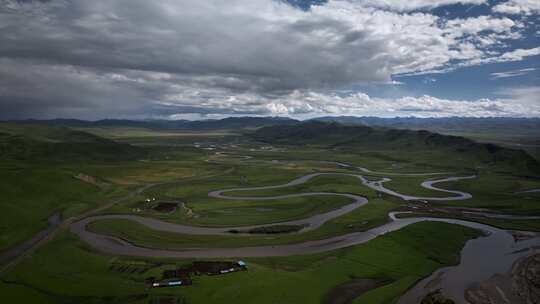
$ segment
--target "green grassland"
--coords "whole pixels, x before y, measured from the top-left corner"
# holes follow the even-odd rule
[[[47,226],[47,218],[53,214],[59,212],[63,218],[68,218],[124,197],[131,191],[142,185],[150,183],[157,183],[201,175],[209,175],[215,173],[215,169],[205,168],[196,168],[169,163],[151,162],[111,163],[87,162],[69,162],[60,164],[37,162],[2,161],[0,175],[0,189],[3,195],[2,212],[0,216],[0,251],[8,248],[23,241]],[[82,173],[96,178],[97,183],[86,182],[74,177]]]
[[[186,148],[179,151],[168,148],[154,148],[145,150],[125,144],[121,144],[86,133],[65,128],[0,123],[0,190],[3,196],[0,218],[0,252],[22,242],[48,226],[47,218],[57,212],[65,219],[78,215],[124,197],[138,187],[154,183],[159,183],[198,176],[210,176],[223,170],[222,166],[209,164],[201,161],[207,156],[199,150]],[[92,179],[85,181],[75,177],[81,174]],[[193,160],[202,160],[194,164]],[[132,159],[138,156],[142,159]]]
[[[344,197],[330,196],[313,196],[311,197],[304,197],[284,199],[273,201],[241,201],[219,200],[211,204],[201,204],[196,208],[192,208],[197,217],[186,218],[185,222],[199,225],[210,226],[223,226],[244,225],[267,224],[305,218],[314,215],[328,212],[350,203],[350,199]]]
[[[104,256],[94,253],[72,236],[64,234],[34,253],[32,257],[26,259],[8,274],[2,277],[0,291],[7,302],[33,303],[147,303],[152,296],[171,295],[186,299],[190,303],[224,303],[228,302],[245,303],[320,303],[323,297],[335,286],[355,278],[383,278],[392,283],[364,295],[361,303],[391,303],[416,281],[438,268],[457,262],[459,251],[466,240],[479,235],[474,230],[444,223],[420,223],[376,239],[366,244],[322,254],[281,258],[265,258],[247,259],[250,271],[215,277],[203,276],[195,278],[195,285],[183,288],[146,290],[143,285],[144,277],[159,276],[162,269],[170,269],[174,264],[189,262],[174,260],[142,260]],[[146,272],[133,274],[116,272],[109,269],[113,263],[149,264],[155,265]],[[436,237],[428,231],[440,231]]]
[[[18,163],[3,163],[0,172],[0,191],[2,195],[2,212],[0,212],[0,251],[15,245],[29,238],[37,232],[47,227],[47,218],[56,212],[60,212],[63,218],[67,218],[100,205],[125,194],[122,190],[112,187],[101,188],[91,184],[82,182],[72,177],[78,172],[67,168],[61,168],[45,166],[29,166]]]
[[[209,198],[212,202],[189,205],[193,213],[188,214],[186,210],[180,208],[175,212],[171,214],[167,213],[160,213],[150,208],[144,209],[145,204],[138,201],[131,204],[126,204],[118,205],[102,212],[106,214],[123,213],[131,213],[145,216],[158,218],[169,222],[186,223],[192,225],[216,227],[225,226],[235,226],[263,224],[300,219],[333,210],[350,203],[350,199],[345,197],[333,196],[312,196],[266,201],[235,200],[213,199]],[[142,208],[136,206],[143,206]]]
[[[388,212],[397,207],[397,203],[381,199],[373,199],[370,203],[347,214],[327,222],[317,229],[300,234],[292,234],[265,236],[241,236],[233,234],[229,237],[216,236],[185,235],[174,233],[156,231],[138,223],[128,220],[110,219],[97,221],[90,224],[88,228],[92,231],[121,238],[141,246],[156,248],[171,248],[206,247],[231,247],[253,245],[271,245],[293,243],[302,241],[320,239],[352,232],[363,231],[382,225],[388,221]]]
[[[418,196],[429,197],[450,197],[455,195],[450,193],[428,189],[421,186],[422,182],[428,179],[442,179],[449,176],[443,175],[438,175],[436,176],[416,176],[398,177],[392,176],[391,179],[393,180],[384,183],[384,186],[389,189],[396,191],[401,194]],[[450,185],[443,183],[438,183],[433,186],[443,189],[454,190],[461,190],[461,188]],[[467,174],[457,174],[456,176],[467,176]]]
[[[233,170],[222,175],[205,178],[196,178],[158,186],[149,189],[144,193],[148,197],[155,197],[162,200],[172,200],[182,202],[190,209],[193,214],[187,215],[186,210],[182,209],[172,214],[159,214],[146,207],[141,196],[136,200],[127,201],[102,212],[106,213],[134,213],[140,215],[155,217],[172,222],[187,223],[194,225],[215,226],[228,226],[262,224],[304,218],[312,215],[329,211],[350,202],[348,198],[337,196],[315,196],[262,201],[217,199],[208,197],[208,192],[219,189],[268,185],[280,185],[305,174],[313,172],[306,164],[291,167],[287,164],[273,166],[264,161],[260,162],[252,162],[248,165],[235,165]],[[290,194],[305,192],[330,192],[353,193],[372,198],[376,197],[375,191],[362,185],[358,178],[353,177],[328,175],[316,177],[304,184],[285,188],[271,190],[238,192],[227,192],[226,195],[253,195],[257,196]],[[330,169],[320,167],[318,171],[334,172]]]
[[[528,215],[540,214],[540,206],[538,198],[535,194],[516,194],[516,192],[526,189],[536,188],[540,188],[540,179],[536,178],[526,177],[497,173],[481,172],[475,180],[465,180],[453,182],[441,183],[439,186],[450,189],[458,189],[472,194],[474,196],[470,200],[447,202],[446,204],[457,206],[486,208],[508,213]]]
[[[207,196],[211,190],[284,184],[303,175],[316,172],[337,172],[363,174],[375,180],[385,175],[363,173],[353,168],[344,168],[324,161],[340,161],[382,172],[405,173],[453,172],[457,175],[477,174],[479,178],[437,185],[443,188],[470,192],[474,196],[470,200],[440,203],[442,205],[479,207],[517,214],[540,214],[537,194],[515,194],[521,190],[540,188],[539,174],[529,159],[521,158],[519,152],[495,149],[455,139],[448,143],[438,136],[385,131],[384,138],[400,149],[374,143],[360,137],[351,142],[333,135],[312,141],[309,133],[300,136],[297,145],[290,142],[258,142],[253,137],[227,132],[165,132],[136,128],[98,128],[89,130],[10,124],[0,124],[0,189],[4,196],[0,218],[0,251],[16,245],[46,227],[48,217],[58,211],[64,218],[75,217],[115,201],[120,201],[100,213],[126,213],[154,217],[177,223],[208,226],[231,226],[269,223],[301,218],[335,209],[351,200],[337,196],[319,196],[264,201],[215,199]],[[24,303],[148,303],[154,296],[171,295],[185,299],[190,303],[255,303],[320,303],[332,288],[357,278],[387,279],[388,284],[360,296],[354,303],[392,303],[419,279],[440,267],[455,263],[465,241],[478,235],[478,231],[443,223],[418,223],[361,245],[318,255],[249,259],[250,271],[217,277],[197,277],[194,286],[185,288],[150,290],[144,288],[144,277],[159,276],[161,271],[189,261],[169,259],[139,259],[101,255],[62,228],[56,237],[0,276],[0,295],[9,302]],[[319,176],[302,185],[278,189],[225,193],[237,196],[262,196],[321,191],[359,194],[369,198],[368,204],[306,233],[219,237],[183,235],[154,231],[134,222],[125,220],[103,220],[92,223],[89,228],[94,231],[122,238],[142,246],[160,248],[225,247],[285,244],[319,239],[372,228],[388,222],[388,212],[403,205],[403,201],[384,195],[380,197],[356,178],[340,176]],[[428,177],[390,176],[392,180],[385,187],[410,195],[448,196],[419,186]],[[151,197],[182,202],[193,214],[182,208],[171,214],[162,214],[145,207],[144,200]],[[485,220],[487,224],[505,228],[539,230],[537,221]],[[150,265],[145,273],[123,273],[110,269],[116,263]],[[89,181],[74,178],[80,174],[93,178]]]
[[[144,214],[159,217],[170,221],[202,225],[236,225],[253,224],[265,218],[267,223],[279,220],[288,220],[325,211],[345,203],[339,198],[324,197],[324,204],[306,198],[263,202],[235,201],[212,199],[207,196],[208,191],[226,188],[262,186],[285,183],[297,177],[314,172],[359,172],[322,161],[336,160],[385,172],[409,173],[414,172],[457,172],[469,173],[474,167],[479,176],[476,180],[441,184],[445,188],[467,191],[473,193],[473,199],[450,203],[457,206],[492,208],[507,212],[530,214],[539,212],[535,195],[514,195],[516,191],[538,187],[540,181],[533,177],[515,175],[504,167],[479,169],[474,164],[474,157],[465,161],[446,163],[440,159],[453,160],[449,151],[427,151],[412,149],[407,153],[390,152],[385,150],[367,152],[365,148],[336,152],[320,147],[285,147],[286,152],[276,152],[261,150],[259,146],[239,140],[234,136],[197,138],[222,150],[233,142],[235,147],[228,150],[232,155],[216,156],[215,151],[204,150],[193,147],[194,138],[179,136],[183,141],[169,144],[169,135],[159,136],[152,132],[144,133],[108,130],[108,135],[117,134],[127,141],[147,138],[152,145],[142,159],[118,161],[95,160],[85,161],[74,160],[61,162],[25,161],[26,167],[18,160],[4,160],[3,165],[8,169],[1,172],[8,201],[18,201],[7,206],[3,221],[2,248],[7,248],[23,240],[46,226],[46,218],[58,210],[72,217],[145,184],[159,184],[139,196],[103,212],[132,213],[133,207],[145,197],[157,197],[161,199],[174,199],[185,202],[199,217],[187,217],[181,212],[172,215]],[[314,179],[308,183],[284,189],[227,193],[231,195],[275,195],[313,191],[331,191],[358,194],[373,198],[373,191],[363,186],[353,177],[322,176]],[[15,125],[4,125],[2,131],[13,136],[21,136],[27,133],[32,134],[31,139],[39,142],[97,141],[92,137],[85,136],[60,128],[23,127]],[[419,187],[424,177],[408,177],[392,176],[392,181],[385,184],[388,188],[407,194],[442,196],[447,194]],[[109,186],[103,189],[72,178],[80,172],[103,180]],[[262,206],[272,208],[276,212],[257,212]],[[254,156],[249,160],[241,159],[241,155]],[[18,214],[22,221],[17,220],[12,214]],[[28,222],[33,224],[15,224]],[[375,180],[378,175],[372,174]]]
[[[480,131],[473,131],[469,130],[457,131],[445,131],[441,130],[440,134],[448,134],[470,138],[476,141],[497,144],[506,147],[518,149],[523,149],[538,160],[540,160],[540,146],[538,138],[538,131],[534,129],[524,130],[516,135],[516,130],[509,130],[509,132],[505,132],[505,130],[492,130]]]
[[[447,218],[465,219],[466,220],[480,223],[503,229],[521,231],[529,231],[540,232],[540,220],[507,219],[485,218],[461,216],[452,215],[445,213],[432,213],[414,212],[398,215],[399,218],[425,216]]]
[[[298,185],[285,188],[247,191],[230,191],[223,193],[228,196],[258,196],[262,197],[267,196],[273,196],[298,193],[317,192],[325,192],[348,193],[363,195],[366,193],[373,193],[374,191],[369,188],[362,185],[360,179],[351,176],[327,175],[320,176],[317,176],[305,183]]]
[[[103,137],[119,140],[129,141],[131,142],[148,139],[147,140],[159,141],[163,142],[163,139],[168,140],[178,138],[180,139],[185,138],[201,138],[205,139],[212,138],[219,138],[225,136],[231,136],[239,134],[232,131],[226,130],[215,130],[202,132],[200,131],[193,131],[155,130],[139,127],[104,127],[100,128],[96,127],[80,127],[75,129],[94,134]]]

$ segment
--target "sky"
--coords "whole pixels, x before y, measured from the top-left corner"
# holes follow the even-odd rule
[[[532,0],[154,0],[0,0],[0,119],[30,119],[76,118],[93,120],[107,118],[142,119],[208,119],[235,116],[284,116],[302,119],[320,116],[346,115],[392,117],[401,116],[434,117],[462,116],[471,117],[540,117],[540,1]]]

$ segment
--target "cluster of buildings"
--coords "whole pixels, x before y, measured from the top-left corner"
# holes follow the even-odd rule
[[[242,271],[247,271],[247,265],[244,261],[240,260],[235,262],[225,261],[198,261],[194,262],[190,265],[171,270],[164,270],[161,280],[156,280],[154,277],[146,279],[147,286],[151,288],[166,287],[175,287],[192,285],[193,283],[191,276],[196,275],[220,275]]]

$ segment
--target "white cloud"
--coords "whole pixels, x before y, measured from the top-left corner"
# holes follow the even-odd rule
[[[531,15],[540,13],[540,1],[536,0],[511,0],[506,2],[498,4],[491,9],[495,12],[507,14],[518,14]]]
[[[426,78],[422,79],[422,83],[427,84],[431,84],[436,82],[437,80],[435,78],[429,77],[424,77]]]
[[[479,16],[474,18],[460,19],[460,18],[449,20],[446,24],[445,28],[447,29],[448,33],[453,36],[474,35],[479,33],[483,31],[489,31],[497,33],[510,32],[513,27],[517,25],[514,21],[506,17],[500,18],[489,16]]]
[[[405,85],[405,83],[400,81],[392,80],[383,84],[396,86]]]
[[[533,112],[536,111],[538,117],[538,109],[540,106],[540,99],[537,97],[540,96],[540,86],[533,86],[531,87],[522,87],[506,88],[498,91],[497,93],[501,96],[501,100],[504,102],[520,106],[520,105],[524,105],[529,107]]]
[[[509,71],[492,73],[490,75],[492,79],[496,79],[514,77],[525,75],[529,73],[538,70],[535,68],[526,68],[522,69],[514,70]]]
[[[172,74],[124,70],[121,74],[117,71],[105,73],[77,68],[54,65],[36,65],[13,62],[7,59],[1,59],[0,79],[6,79],[4,72],[12,76],[15,75],[24,81],[0,81],[0,96],[8,96],[10,103],[0,103],[0,114],[16,111],[26,111],[29,107],[41,113],[40,118],[71,117],[101,118],[106,117],[156,117],[176,119],[185,118],[193,119],[243,115],[268,115],[291,116],[301,118],[328,115],[418,116],[423,117],[468,116],[476,117],[485,116],[505,116],[540,117],[540,106],[537,96],[540,96],[540,87],[530,87],[508,88],[497,93],[501,97],[494,99],[462,100],[445,99],[428,96],[405,96],[397,98],[376,98],[360,92],[350,93],[346,95],[312,90],[294,90],[284,94],[272,95],[246,91],[242,92],[234,92],[222,87],[213,85],[216,79],[205,77],[189,79]],[[53,99],[55,103],[46,103],[46,111],[41,99],[43,95]],[[49,81],[45,87],[38,80],[45,78]]]
[[[475,59],[468,62],[463,63],[462,66],[477,65],[481,64],[505,62],[520,61],[528,57],[540,55],[540,47],[529,49],[518,49],[504,53],[498,56],[483,58]]]
[[[0,56],[9,57],[22,56],[74,65],[134,69],[190,75],[212,75],[226,79],[234,78],[249,90],[290,90],[306,88],[335,88],[363,82],[390,82],[392,74],[416,72],[443,68],[452,62],[484,58],[487,47],[506,39],[519,37],[520,23],[505,17],[499,18],[488,16],[447,20],[428,13],[402,13],[372,8],[377,3],[399,8],[433,7],[455,3],[479,4],[485,2],[477,0],[464,1],[359,1],[331,0],[308,11],[302,11],[284,3],[270,0],[180,0],[165,0],[157,2],[138,0],[117,0],[69,1],[53,0],[38,6],[43,17],[29,18],[24,14],[0,12],[0,17],[8,25],[1,35]]]
[[[6,9],[0,9],[0,113],[42,113],[46,107],[50,115],[99,115],[146,111],[153,115],[178,115],[182,113],[196,113],[204,115],[273,113],[287,115],[303,115],[307,113],[390,112],[405,112],[417,108],[422,113],[457,113],[465,103],[435,99],[430,97],[394,100],[378,99],[360,94],[343,97],[330,93],[358,84],[400,84],[392,81],[392,75],[444,71],[458,67],[504,61],[514,61],[540,54],[540,48],[512,50],[502,54],[495,47],[521,37],[525,22],[504,17],[486,16],[453,19],[443,18],[430,13],[427,9],[457,3],[482,5],[484,0],[459,0],[361,1],[333,0],[304,11],[279,1],[265,0],[160,0],[24,1],[0,0]],[[470,102],[468,109],[485,113],[487,108],[508,110],[494,101]],[[477,107],[485,102],[491,106]],[[436,103],[447,106],[437,108]],[[419,9],[423,12],[410,12]]]
[[[490,117],[494,116],[523,117],[540,117],[540,104],[536,102],[535,95],[540,93],[540,86],[530,88],[517,88],[500,91],[501,98],[493,100],[489,99],[467,100],[449,100],[426,95],[417,97],[409,96],[398,98],[375,98],[363,93],[353,93],[345,96],[316,92],[306,92],[296,91],[278,98],[263,99],[259,96],[241,95],[236,97],[237,105],[230,104],[224,105],[217,99],[207,99],[205,105],[217,108],[223,107],[223,109],[235,108],[240,112],[254,113],[261,115],[304,117],[312,117],[324,115],[395,116],[442,117],[456,116],[471,117]],[[176,96],[177,100],[185,104],[187,96]],[[171,100],[168,105],[173,106],[175,101]],[[198,103],[194,99],[192,104]]]
[[[460,68],[479,65],[486,64],[506,62],[511,62],[520,61],[525,59],[529,57],[540,55],[540,47],[529,49],[518,49],[500,54],[479,58],[475,58],[461,62],[447,68],[429,70],[418,72],[404,74],[407,75],[420,75],[440,73],[444,73]]]
[[[524,59],[522,58],[533,56],[540,55],[540,47],[535,47],[537,48],[527,49],[518,49],[510,52],[504,53],[501,57],[502,61],[518,61]]]
[[[363,0],[362,4],[366,6],[398,11],[402,12],[423,9],[432,9],[438,7],[455,4],[474,5],[478,5],[487,3],[487,0],[408,0],[404,1],[388,0]]]

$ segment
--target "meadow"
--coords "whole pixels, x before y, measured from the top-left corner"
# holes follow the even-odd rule
[[[92,212],[102,214],[134,214],[182,224],[216,227],[268,224],[303,218],[330,211],[350,203],[350,199],[337,196],[311,196],[262,201],[217,199],[207,196],[213,190],[278,185],[310,173],[331,172],[361,174],[373,181],[392,173],[385,186],[400,193],[424,196],[444,196],[448,195],[421,187],[421,182],[427,179],[476,174],[477,179],[437,184],[438,187],[470,192],[474,198],[462,201],[433,203],[439,207],[473,207],[514,214],[540,215],[537,193],[519,194],[523,190],[540,188],[540,179],[533,173],[505,163],[488,163],[484,156],[441,149],[427,150],[412,146],[408,151],[394,151],[379,147],[330,148],[316,144],[296,145],[279,145],[256,142],[248,136],[230,130],[194,133],[132,129],[104,129],[80,129],[116,140],[104,142],[77,134],[76,138],[92,141],[99,153],[88,152],[91,158],[69,151],[67,160],[47,159],[52,139],[72,144],[74,134],[64,131],[40,130],[30,139],[33,145],[17,147],[26,151],[24,160],[10,157],[0,159],[0,186],[5,198],[2,203],[0,251],[12,248],[46,227],[48,217],[58,212],[64,221],[86,216]],[[438,268],[458,262],[460,250],[467,240],[480,236],[480,232],[455,225],[425,222],[412,225],[361,245],[314,255],[267,258],[248,258],[249,271],[216,277],[197,276],[193,286],[183,288],[146,289],[143,281],[150,276],[160,277],[162,270],[188,263],[192,260],[156,258],[136,258],[101,254],[69,232],[67,225],[60,226],[55,236],[1,272],[0,291],[9,302],[39,303],[147,303],[169,297],[181,303],[253,303],[253,298],[258,303],[332,303],[336,289],[365,279],[378,282],[376,288],[350,299],[350,303],[394,303],[403,292]],[[155,231],[129,220],[99,220],[88,225],[91,231],[117,237],[143,247],[177,249],[193,247],[228,247],[289,244],[371,229],[389,221],[388,212],[405,207],[407,203],[364,186],[357,177],[327,175],[316,177],[306,183],[285,188],[247,191],[229,191],[226,195],[243,196],[270,196],[309,192],[350,193],[366,197],[370,202],[351,212],[326,222],[319,228],[305,233],[215,236],[197,236]],[[496,227],[540,231],[536,220],[478,220]],[[146,199],[180,203],[173,213],[157,212]],[[0,132],[20,136],[29,130],[10,125]],[[117,142],[129,151],[126,155],[108,152]],[[399,174],[445,172],[435,176],[405,176]],[[352,167],[337,166],[334,161],[349,163]],[[366,173],[354,167],[364,167],[376,172]],[[118,267],[138,270],[134,271],[118,271]]]
[[[220,303],[232,301],[239,303],[271,303],[319,303],[334,287],[358,278],[385,279],[388,283],[359,297],[354,303],[392,303],[402,293],[419,279],[440,267],[457,263],[459,250],[466,240],[479,236],[476,231],[445,223],[420,223],[376,239],[364,245],[322,254],[281,258],[268,258],[246,259],[249,271],[214,277],[206,276],[196,277],[193,287],[145,290],[144,279],[149,276],[159,276],[161,271],[190,261],[186,260],[143,260],[124,257],[115,258],[94,253],[72,236],[64,234],[37,251],[1,279],[0,290],[5,300],[29,303],[148,303],[151,298],[167,296],[183,299],[190,303]],[[123,273],[110,270],[112,264],[152,265],[142,274]],[[438,235],[430,234],[429,231],[440,231]]]

